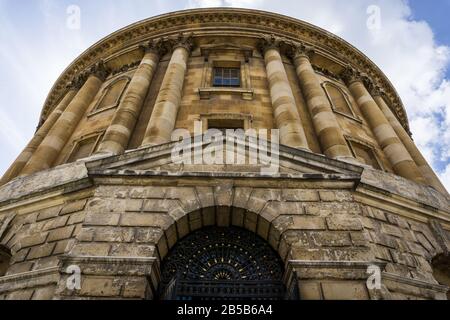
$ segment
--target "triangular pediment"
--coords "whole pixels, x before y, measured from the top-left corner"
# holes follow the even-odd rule
[[[361,167],[346,162],[329,159],[321,155],[306,151],[266,142],[267,148],[262,145],[245,146],[235,143],[234,161],[227,161],[227,142],[236,142],[223,136],[223,162],[215,163],[207,155],[214,155],[211,144],[203,141],[194,143],[182,149],[177,143],[170,143],[158,146],[143,148],[129,151],[123,155],[106,157],[99,159],[85,159],[87,167],[90,173],[129,174],[133,172],[142,174],[146,172],[171,174],[194,173],[250,174],[251,176],[260,175],[281,175],[285,176],[296,175],[303,175],[307,177],[325,178],[354,177],[360,176],[363,170]],[[276,151],[273,158],[270,153],[272,149]],[[279,170],[273,171],[274,167]],[[255,164],[255,153],[257,158]],[[233,154],[229,151],[228,155]],[[261,154],[269,157],[260,156]]]

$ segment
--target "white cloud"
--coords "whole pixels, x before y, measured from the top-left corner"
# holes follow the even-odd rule
[[[443,77],[450,61],[450,47],[437,45],[431,28],[425,21],[412,21],[410,8],[406,0],[317,0],[211,0],[159,1],[136,0],[132,2],[123,0],[110,1],[107,5],[100,1],[77,1],[82,9],[82,30],[77,33],[64,28],[64,5],[60,5],[62,1],[41,0],[40,6],[45,24],[44,30],[28,31],[17,31],[13,22],[0,12],[0,56],[3,61],[0,66],[3,72],[0,81],[6,82],[5,77],[11,82],[10,88],[21,87],[28,95],[17,100],[10,92],[0,92],[0,99],[18,105],[16,113],[7,111],[11,121],[18,124],[18,131],[31,135],[44,98],[59,73],[79,54],[91,43],[123,26],[138,20],[165,12],[192,7],[232,6],[253,8],[276,12],[304,20],[338,34],[370,57],[390,78],[406,106],[416,142],[435,169],[442,169],[439,173],[446,186],[450,188],[450,82]],[[380,6],[381,30],[368,30],[367,25],[368,15],[367,8],[372,5]],[[0,171],[13,161],[12,157],[5,165],[4,158],[0,159]],[[25,125],[19,113],[27,114],[26,123],[27,129],[23,130]],[[0,8],[7,2],[0,0]]]

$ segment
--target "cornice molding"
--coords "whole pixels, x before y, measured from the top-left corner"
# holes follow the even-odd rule
[[[358,69],[362,70],[385,91],[392,103],[390,107],[407,131],[409,131],[407,115],[400,98],[389,80],[376,65],[357,49],[342,39],[322,29],[302,21],[282,15],[256,10],[228,8],[218,8],[214,9],[198,9],[182,11],[166,14],[135,23],[108,36],[87,50],[66,69],[56,82],[47,98],[42,111],[41,117],[46,119],[64,92],[66,83],[70,82],[79,73],[100,60],[106,58],[127,47],[145,42],[152,38],[177,35],[181,32],[194,32],[194,37],[200,37],[206,34],[211,35],[211,30],[217,28],[218,34],[227,35],[223,27],[242,32],[250,32],[256,38],[261,38],[261,33],[269,35],[273,34],[294,41],[301,41],[312,45],[317,49],[328,52],[337,57],[345,57],[345,63],[349,64]]]

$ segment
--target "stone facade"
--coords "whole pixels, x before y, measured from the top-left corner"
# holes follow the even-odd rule
[[[394,89],[375,65],[347,43],[303,22],[269,13],[236,9],[206,9],[174,13],[143,21],[105,39],[74,62],[60,78],[48,97],[36,135],[0,181],[0,273],[0,299],[157,299],[161,278],[161,264],[174,246],[188,234],[207,226],[240,227],[260,236],[277,252],[285,267],[283,282],[288,292],[298,291],[300,299],[447,299],[450,241],[450,220],[449,195],[420,153],[409,135],[406,114]],[[244,129],[279,129],[281,133],[279,151],[280,173],[273,176],[263,175],[258,165],[182,165],[173,163],[171,135],[175,129],[186,129],[193,133],[195,120],[202,121],[204,127],[213,122],[241,121]],[[212,83],[214,68],[231,67],[240,70],[240,87],[215,87]],[[368,289],[368,268],[374,266],[382,269],[380,289]],[[72,291],[67,285],[71,265],[81,269],[81,288]]]

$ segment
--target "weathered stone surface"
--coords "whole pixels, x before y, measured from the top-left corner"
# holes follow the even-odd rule
[[[360,220],[357,216],[343,215],[333,215],[326,218],[328,228],[331,230],[346,230],[353,231],[362,230],[362,224]]]

